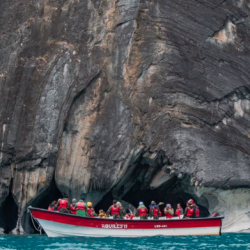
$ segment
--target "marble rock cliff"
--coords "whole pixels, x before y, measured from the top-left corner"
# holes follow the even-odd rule
[[[65,195],[77,198],[83,195],[98,207],[107,208],[108,203],[114,198],[135,205],[140,199],[148,203],[152,199],[171,203],[184,202],[190,198],[195,199],[204,215],[218,211],[225,215],[224,231],[248,229],[250,220],[250,28],[250,3],[246,0],[88,0],[43,0],[9,0],[0,2],[0,218],[0,227],[6,232],[34,232],[26,206],[46,207],[50,201]]]

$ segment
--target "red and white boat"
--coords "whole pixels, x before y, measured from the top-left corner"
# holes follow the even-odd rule
[[[36,208],[28,207],[33,217],[40,225],[46,233],[48,237],[84,236],[93,237],[103,237],[107,236],[118,237],[133,237],[156,236],[162,235],[165,236],[179,236],[202,235],[220,235],[223,217],[207,218],[181,219],[166,219],[164,218],[157,220],[150,219],[146,220],[135,219],[131,220],[125,219],[107,219],[84,217],[56,212]]]

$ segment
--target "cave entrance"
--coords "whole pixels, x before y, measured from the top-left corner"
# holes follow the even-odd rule
[[[2,204],[0,208],[0,228],[3,228],[5,234],[9,234],[12,230],[16,228],[18,217],[18,207],[13,197],[12,193],[9,193],[9,194],[6,198]]]
[[[31,203],[27,205],[27,207],[30,206],[38,208],[47,209],[50,203],[53,201],[63,197],[62,193],[60,191],[56,185],[54,177],[49,187],[38,195]],[[27,210],[24,213],[23,217],[22,215],[22,224],[23,228],[26,233],[40,233],[36,231],[33,225],[31,219],[30,214]],[[37,227],[39,226],[37,225],[36,225]]]
[[[172,177],[171,181],[160,187],[156,189],[146,189],[142,182],[138,181],[121,199],[131,204],[135,207],[138,207],[140,201],[143,201],[145,206],[149,207],[150,204],[153,199],[157,204],[160,202],[164,202],[165,205],[160,206],[161,211],[163,212],[164,206],[169,203],[175,209],[177,208],[177,204],[180,202],[184,210],[186,207],[186,203],[189,199],[193,199],[195,203],[196,203],[200,210],[200,216],[205,217],[209,216],[209,212],[207,208],[199,204],[199,200],[192,194],[187,192],[188,188],[186,188],[187,182],[180,180],[176,177]]]

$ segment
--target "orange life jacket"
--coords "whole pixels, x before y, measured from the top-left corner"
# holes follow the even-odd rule
[[[146,216],[147,214],[147,208],[146,207],[144,208],[139,208],[139,216],[141,217],[142,216]]]
[[[119,215],[119,211],[120,209],[118,205],[117,207],[111,206],[111,207],[111,215]]]
[[[86,211],[86,207],[84,202],[78,202],[76,208],[76,210],[81,210]]]

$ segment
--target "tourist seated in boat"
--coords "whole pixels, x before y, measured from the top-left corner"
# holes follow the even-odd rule
[[[122,206],[121,202],[118,201],[116,204],[117,204],[118,207],[119,205],[119,210],[120,218],[123,219],[126,214],[125,208]]]
[[[175,212],[175,215],[179,217],[180,218],[183,214],[183,209],[180,203],[178,203],[177,206],[177,208]]]
[[[84,200],[83,198],[81,199],[77,202],[75,206],[76,210],[76,215],[81,216],[87,216],[87,209],[88,209],[87,205]]]
[[[153,217],[153,219],[159,219],[160,216],[161,218],[162,214],[160,210],[159,205],[155,205],[152,209],[151,207],[150,213],[150,217]]]
[[[148,210],[145,206],[143,202],[139,202],[139,207],[138,207],[136,212],[136,216],[139,216],[141,220],[142,219],[147,219],[148,217]]]
[[[108,217],[109,216],[111,215],[113,218],[114,219],[119,219],[120,217],[120,208],[117,204],[117,201],[115,200],[113,200],[113,205],[111,206],[110,207],[107,212]]]
[[[76,205],[77,201],[74,197],[72,200],[71,206],[70,204],[70,208],[71,214],[76,214]]]
[[[105,214],[104,210],[100,209],[102,210],[99,210],[99,217],[105,219],[106,217],[106,212]]]
[[[49,205],[48,210],[51,211],[56,211],[57,209],[57,201],[54,201]]]
[[[184,217],[182,218],[196,218],[196,211],[197,207],[192,199],[191,199],[187,202],[187,206],[185,210]]]
[[[92,217],[96,217],[97,215],[95,212],[94,208],[93,207],[92,202],[87,202],[88,210],[87,216]]]
[[[59,208],[57,208],[59,212],[64,213],[70,213],[70,205],[67,197],[64,198],[59,200],[58,207]]]
[[[174,212],[174,210],[171,206],[171,204],[166,204],[166,207],[164,209],[164,213],[166,217],[166,218],[170,219],[173,218]]]
[[[126,210],[125,218],[128,219],[132,220],[134,216],[133,212],[129,209]]]

